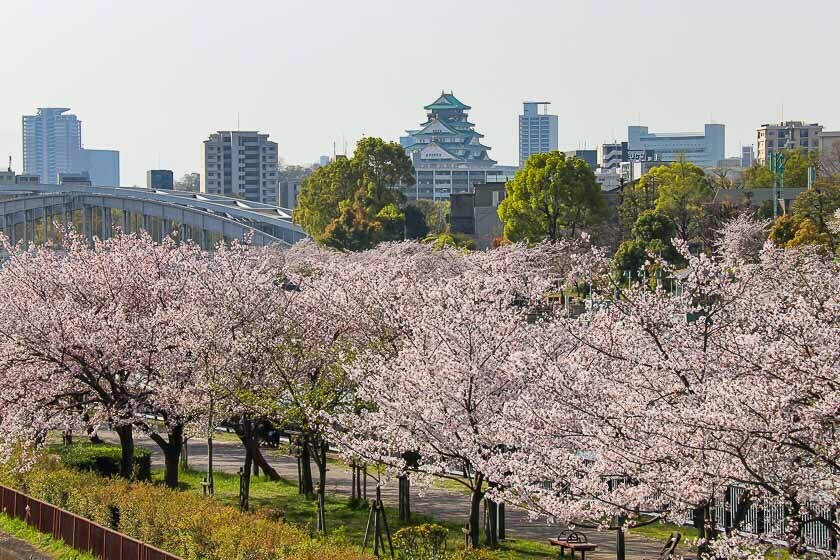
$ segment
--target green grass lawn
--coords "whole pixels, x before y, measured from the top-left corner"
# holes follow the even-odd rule
[[[296,481],[281,480],[274,483],[264,476],[251,479],[250,503],[252,510],[263,507],[278,508],[284,512],[287,521],[304,527],[311,531],[315,529],[316,504],[299,495]],[[368,506],[353,507],[348,499],[328,494],[326,502],[326,521],[328,530],[342,532],[350,543],[361,545],[369,512]],[[506,560],[556,558],[557,553],[549,545],[530,541],[508,540],[502,543],[499,557]],[[215,473],[215,499],[230,505],[238,505],[239,476],[235,474]],[[463,536],[460,526],[455,523],[440,521],[413,513],[412,524],[429,523],[433,522],[446,527],[449,531],[448,549],[453,550],[462,546]],[[206,473],[189,470],[182,471],[180,476],[181,488],[185,491],[202,492],[201,481]],[[398,510],[388,507],[385,512],[392,534],[405,525],[398,521]],[[163,482],[163,472],[157,469],[153,474],[154,481]]]
[[[663,543],[667,541],[672,532],[679,532],[682,536],[680,546],[687,548],[688,542],[698,537],[697,530],[690,526],[681,526],[669,523],[657,522],[645,526],[630,529],[630,533]]]
[[[40,532],[28,525],[23,521],[9,517],[5,514],[0,514],[0,531],[31,544],[36,548],[49,556],[58,560],[96,560],[93,555],[86,553],[81,553],[66,545],[62,540],[53,538],[49,535]]]

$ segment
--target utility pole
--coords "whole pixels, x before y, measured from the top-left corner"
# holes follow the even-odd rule
[[[786,155],[782,152],[770,152],[769,164],[773,175],[773,216],[774,220],[778,217],[780,206],[782,214],[785,214],[784,201],[784,172],[786,160]]]

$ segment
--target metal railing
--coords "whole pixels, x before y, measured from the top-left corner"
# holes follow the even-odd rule
[[[81,552],[88,552],[95,556],[104,560],[181,560],[180,558],[67,511],[42,501],[30,497],[10,488],[0,486],[0,511],[13,518],[22,520],[34,528],[57,539],[62,539],[65,544]]]

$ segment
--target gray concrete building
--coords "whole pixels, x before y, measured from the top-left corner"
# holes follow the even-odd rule
[[[579,149],[573,150],[564,151],[564,154],[568,157],[576,157],[586,162],[593,171],[597,168],[598,162],[598,151],[594,149]]]
[[[808,152],[819,149],[819,136],[824,126],[817,123],[806,123],[802,121],[785,121],[783,122],[762,124],[757,130],[757,149],[756,160],[762,165],[766,163],[771,153],[792,149],[800,149]]]
[[[217,194],[275,206],[279,204],[278,187],[278,158],[277,143],[268,140],[269,135],[253,131],[217,131],[202,143],[202,170],[200,176],[200,193]]]
[[[502,237],[504,226],[498,215],[498,206],[506,196],[505,185],[501,183],[475,184],[474,192],[453,194],[450,198],[451,205],[450,212],[450,231],[471,235],[475,241],[477,249],[486,249],[491,247],[494,239]]]

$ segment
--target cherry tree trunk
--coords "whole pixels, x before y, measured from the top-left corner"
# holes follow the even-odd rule
[[[316,453],[316,463],[318,467],[319,481],[317,488],[318,518],[318,532],[322,534],[326,534],[325,517],[325,498],[326,484],[327,462],[327,443],[319,438]]]
[[[268,476],[270,480],[275,481],[280,480],[280,475],[267,461],[259,448],[258,443],[254,449],[254,460],[255,470],[257,466],[262,470],[264,475]]]
[[[184,426],[179,424],[172,427],[168,435],[168,441],[165,445],[161,446],[164,456],[165,462],[165,472],[164,481],[166,486],[170,488],[177,488],[179,481],[180,460],[183,444],[183,434]]]
[[[134,462],[134,444],[132,426],[130,425],[119,426],[115,429],[120,441],[121,450],[120,471],[120,477],[127,479],[133,478]]]
[[[498,517],[497,502],[484,498],[485,508],[485,534],[486,546],[489,548],[497,548],[498,544],[498,524],[497,526]]]
[[[311,468],[311,458],[308,441],[304,439],[301,444],[301,455],[300,459],[301,463],[301,483],[300,485],[301,493],[309,498],[314,497],[314,487]]]
[[[476,549],[479,545],[480,525],[480,516],[483,497],[484,493],[482,489],[483,476],[478,474],[477,483],[471,493],[469,516],[469,527],[470,531],[469,535],[471,547]]]
[[[253,457],[251,447],[246,448],[245,462],[243,467],[240,472],[240,481],[239,506],[241,511],[249,511],[250,482]]]

